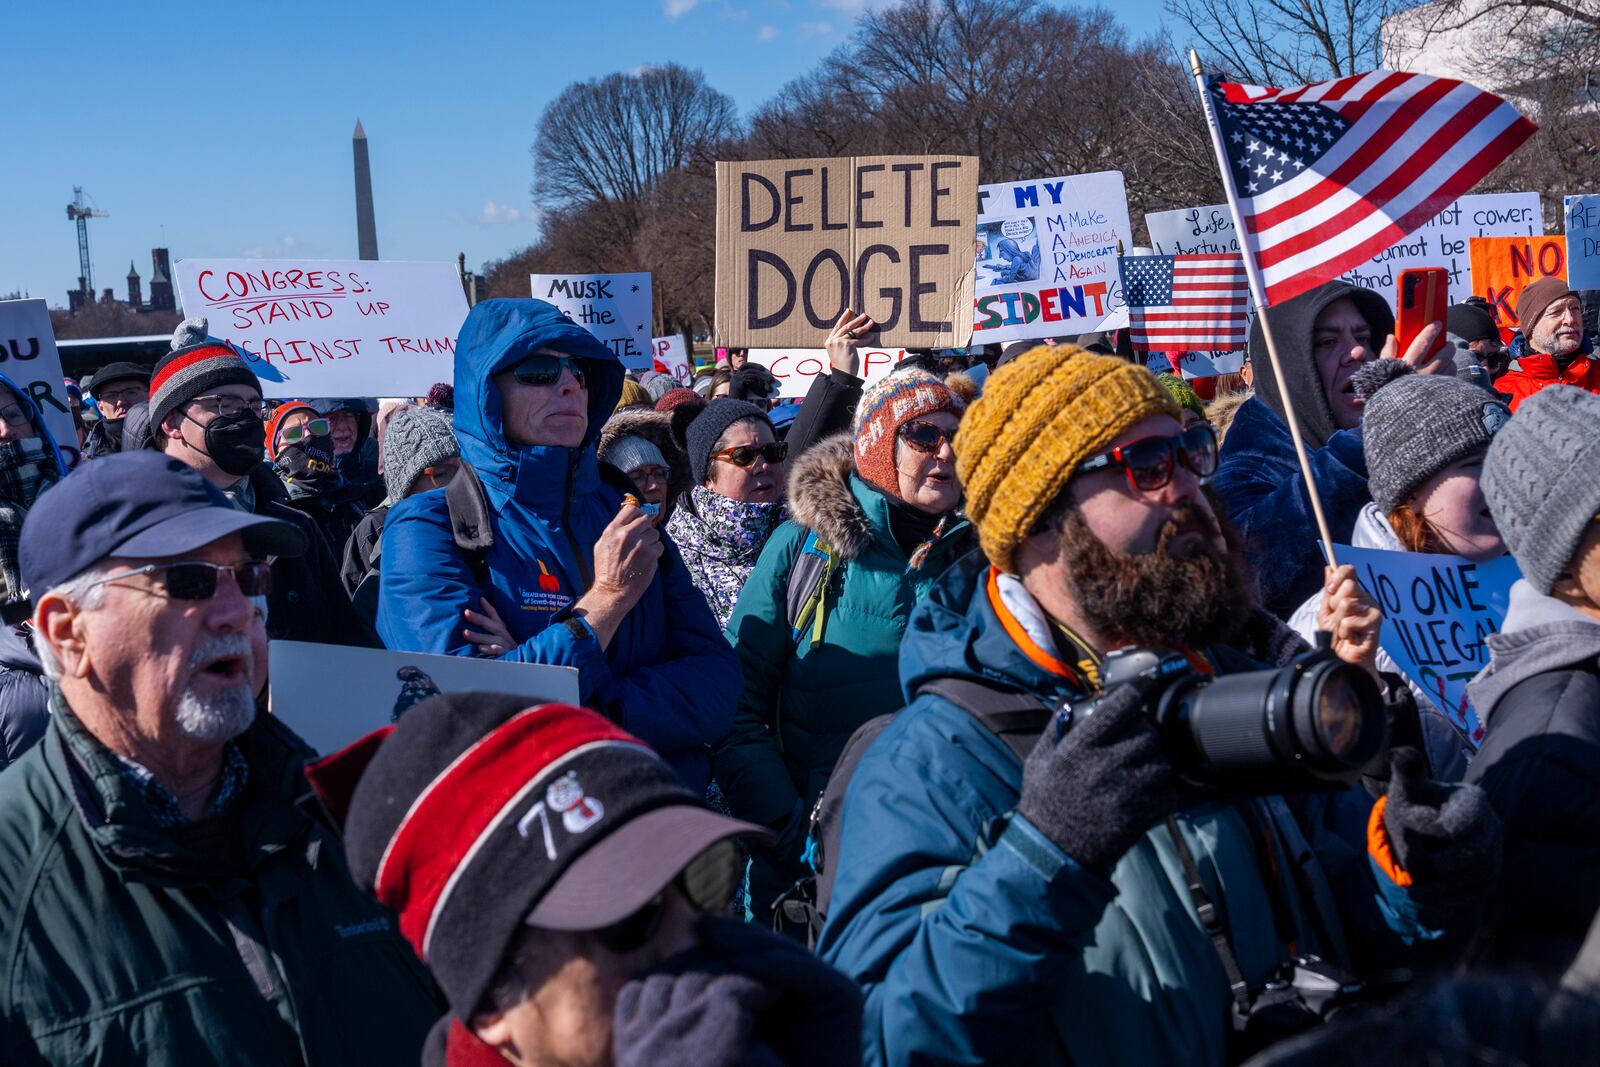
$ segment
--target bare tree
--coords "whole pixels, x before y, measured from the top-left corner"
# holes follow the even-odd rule
[[[1191,44],[1199,51],[1207,66],[1231,79],[1257,84],[1290,86],[1345,76],[1381,66],[1381,34],[1383,19],[1404,5],[1397,0],[1167,0],[1166,11],[1189,31]]]
[[[737,123],[733,101],[707,85],[702,74],[671,64],[569,85],[543,112],[533,149],[535,175],[533,197],[549,211],[584,205],[610,206],[610,222],[625,240],[637,231],[642,202],[655,181],[663,175],[706,159],[708,147],[736,133]]]

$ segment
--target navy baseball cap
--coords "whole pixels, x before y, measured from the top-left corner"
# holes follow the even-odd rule
[[[241,511],[198,473],[176,459],[151,451],[120,453],[89,461],[40,495],[23,522],[19,547],[19,569],[26,588],[38,594],[65,583],[107,557],[166,558],[182,555],[233,533],[241,534],[251,554],[295,557],[305,551],[308,540],[294,524]]]

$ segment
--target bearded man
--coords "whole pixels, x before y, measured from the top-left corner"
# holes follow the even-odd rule
[[[308,541],[296,525],[236,508],[206,477],[174,458],[139,450],[87,463],[39,499],[22,527],[21,573],[32,593],[37,651],[52,685],[50,723],[45,737],[0,777],[0,965],[10,977],[0,993],[0,1049],[15,1064],[414,1064],[442,1001],[388,912],[353,885],[338,834],[303,773],[312,751],[276,719],[255,708],[266,644],[262,612],[273,576],[268,558],[303,553]]]
[[[1584,329],[1582,301],[1564,278],[1554,276],[1541,278],[1526,287],[1519,296],[1516,310],[1521,329],[1512,339],[1509,356],[1517,361],[1517,368],[1496,379],[1495,389],[1509,396],[1513,413],[1525,399],[1552,385],[1572,385],[1592,393],[1600,393],[1600,361],[1594,357],[1594,338]]]
[[[1213,1064],[1238,1061],[1270,1037],[1234,1022],[1294,957],[1312,952],[1344,968],[1408,962],[1476,923],[1499,861],[1499,828],[1480,790],[1429,783],[1412,749],[1367,768],[1388,790],[1381,807],[1360,787],[1290,797],[1228,794],[1181,780],[1134,684],[1100,687],[1106,653],[1133,644],[1181,653],[1204,676],[1259,668],[1234,642],[1257,619],[1239,563],[1201,484],[1218,466],[1216,437],[1205,423],[1184,430],[1173,398],[1143,367],[1069,346],[1039,347],[994,373],[959,428],[954,451],[983,552],[953,567],[912,615],[899,662],[909,703],[863,755],[847,787],[820,954],[865,989],[864,1063]],[[1320,621],[1340,659],[1370,670],[1382,617],[1345,568],[1329,574]],[[1410,696],[1397,679],[1388,710],[1402,712]]]

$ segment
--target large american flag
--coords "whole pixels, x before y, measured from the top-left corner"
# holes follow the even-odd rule
[[[1274,305],[1337,277],[1401,240],[1475,185],[1536,131],[1536,127],[1501,98],[1456,80],[1400,72],[1378,71],[1286,90],[1208,81],[1222,137],[1223,153],[1235,183],[1248,246],[1261,273],[1267,302]]]
[[[1124,299],[1129,309],[1131,345],[1137,351],[1230,351],[1246,347],[1249,297],[1248,284],[1241,255],[1188,255],[1122,257],[1120,265]]]

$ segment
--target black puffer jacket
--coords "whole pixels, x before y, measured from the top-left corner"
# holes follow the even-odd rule
[[[1529,967],[1554,975],[1565,969],[1575,956],[1600,906],[1600,623],[1534,591],[1524,580],[1513,586],[1508,613],[1500,632],[1489,636],[1490,666],[1468,687],[1469,698],[1486,725],[1485,739],[1464,780],[1484,788],[1504,827],[1505,845],[1502,879],[1485,931],[1486,963],[1501,967]]]
[[[248,475],[255,500],[253,512],[290,522],[302,531],[308,540],[308,549],[302,556],[277,559],[272,568],[273,586],[269,599],[268,632],[271,638],[365,647],[382,647],[374,631],[357,615],[341,583],[339,567],[328,544],[313,520],[290,505],[287,492],[268,464],[261,463]]]
[[[5,770],[42,737],[49,722],[48,698],[49,686],[42,672],[42,666],[25,631],[12,626],[0,626],[0,771]]]

